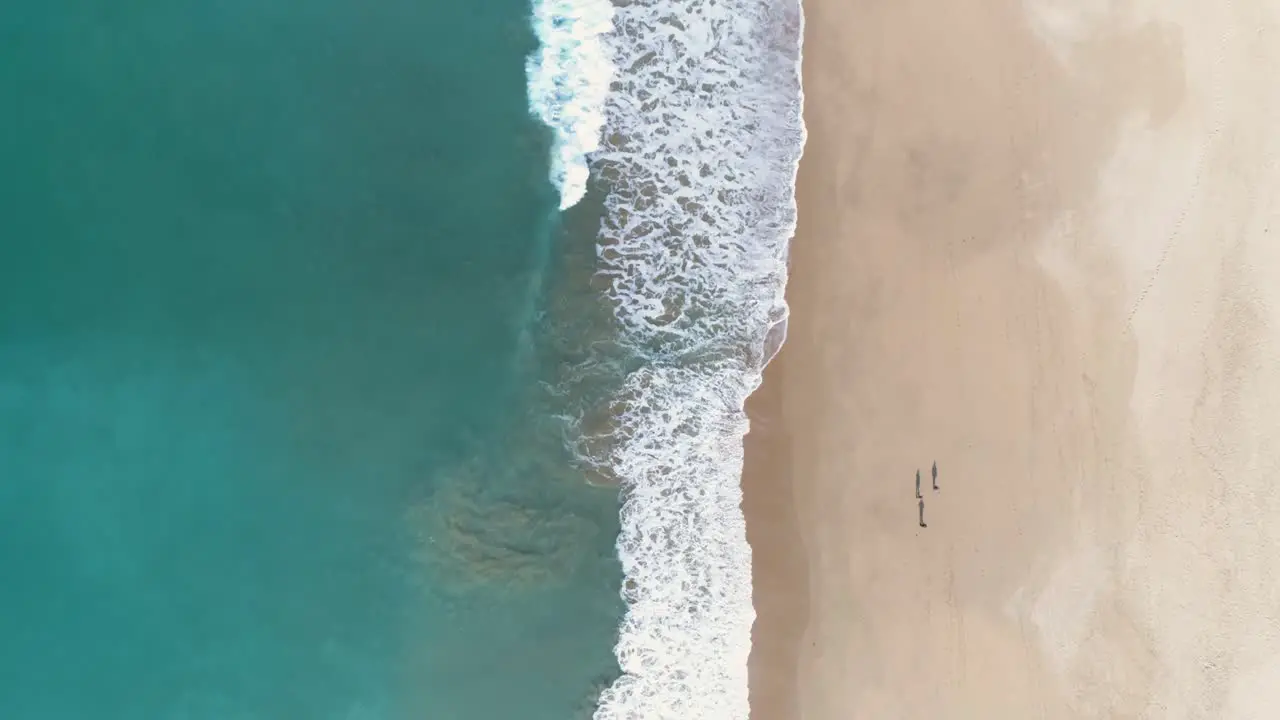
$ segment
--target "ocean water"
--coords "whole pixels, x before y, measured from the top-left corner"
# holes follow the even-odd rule
[[[565,444],[569,403],[559,391],[563,363],[604,303],[586,282],[595,269],[595,231],[572,232],[551,176],[556,136],[531,109],[526,61],[539,47],[531,6],[524,0],[129,1],[15,0],[0,4],[0,714],[6,720],[572,719],[589,716],[596,693],[619,674],[612,651],[622,614],[618,492],[591,486]]]
[[[796,0],[395,0],[92,2],[15,0],[0,7],[0,588],[0,718],[346,719],[711,719],[747,717],[746,666],[753,612],[740,486],[746,398],[786,334],[785,259],[795,220],[795,169],[804,143],[799,70],[803,16]]]

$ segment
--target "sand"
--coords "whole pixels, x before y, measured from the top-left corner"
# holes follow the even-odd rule
[[[1280,0],[1177,2],[1086,0],[805,0],[806,151],[799,176],[799,226],[792,248],[789,339],[751,402],[744,504],[753,549],[757,613],[750,670],[752,719],[1274,718],[1280,705],[1280,69]],[[921,470],[925,527],[920,527],[914,477]],[[939,490],[931,489],[930,467],[937,461]]]

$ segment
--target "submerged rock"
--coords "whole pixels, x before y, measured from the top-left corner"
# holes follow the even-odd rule
[[[600,530],[595,523],[562,504],[555,504],[545,491],[494,490],[512,484],[471,470],[461,473],[409,513],[409,521],[420,546],[419,557],[426,568],[453,589],[466,591],[481,588],[503,591],[529,590],[565,582],[580,566],[592,548]]]

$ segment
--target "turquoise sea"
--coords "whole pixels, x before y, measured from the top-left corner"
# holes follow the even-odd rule
[[[567,232],[548,173],[550,132],[528,112],[524,57],[536,47],[527,0],[316,0],[304,3],[275,0],[11,0],[0,4],[0,718],[7,720],[572,720],[589,716],[593,694],[619,672],[611,651],[621,616],[617,491],[589,486],[567,458],[554,386],[562,362],[589,326],[592,232]]]

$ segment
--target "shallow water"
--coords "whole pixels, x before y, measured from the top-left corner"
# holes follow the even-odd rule
[[[351,0],[100,3],[20,0],[0,7],[0,158],[0,495],[0,718],[71,718],[568,718],[617,670],[610,652],[620,614],[616,495],[586,486],[569,463],[543,380],[554,379],[568,321],[545,312],[590,236],[567,234],[556,222],[558,195],[548,181],[548,131],[529,116],[523,59],[534,47],[527,3],[512,0],[356,3]]]

